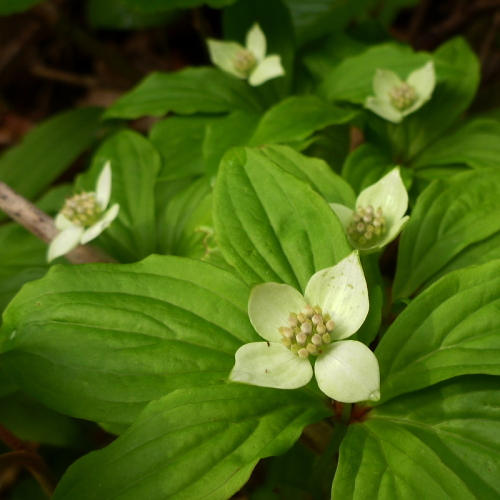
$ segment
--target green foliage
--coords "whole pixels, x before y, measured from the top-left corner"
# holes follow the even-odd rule
[[[41,3],[45,0],[0,0],[0,15],[7,15],[22,12],[37,4]]]

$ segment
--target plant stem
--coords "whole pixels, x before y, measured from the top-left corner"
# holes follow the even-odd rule
[[[29,201],[23,197],[4,183],[0,181],[0,208],[14,220],[23,226],[40,239],[46,243],[50,243],[58,233],[52,218]],[[113,263],[117,261],[101,250],[89,245],[81,245],[65,255],[65,257],[68,261],[74,264],[91,263]]]

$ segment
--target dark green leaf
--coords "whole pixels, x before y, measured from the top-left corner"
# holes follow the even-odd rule
[[[5,313],[1,339],[2,359],[10,376],[28,393],[48,406],[68,415],[104,422],[131,423],[148,402],[179,388],[219,384],[225,380],[234,363],[234,353],[244,343],[256,340],[257,336],[249,322],[247,314],[248,287],[231,274],[203,262],[175,257],[153,256],[139,263],[128,265],[104,265],[54,266],[44,279],[26,285],[11,303]]]
[[[221,113],[239,110],[254,112],[260,111],[261,106],[257,99],[254,89],[249,86],[247,82],[239,80],[224,73],[215,68],[189,68],[178,72],[168,73],[154,73],[146,77],[137,87],[120,99],[109,108],[105,114],[105,118],[120,118],[129,119],[138,118],[145,115],[162,116],[172,111],[179,114],[210,113]]]
[[[21,143],[7,151],[0,159],[0,180],[4,182],[24,196],[31,199],[38,195],[65,171],[76,158],[93,143],[97,136],[100,126],[99,122],[102,110],[100,108],[88,107],[65,112],[50,119],[38,126],[26,136]]]
[[[483,373],[500,375],[500,365],[498,361],[500,318],[498,311],[500,304],[500,261],[496,260],[480,266],[456,271],[445,276],[411,302],[386,332],[375,352],[380,364],[382,402],[399,395],[426,387],[449,378],[465,374]]]
[[[215,8],[221,8],[233,3],[238,0],[121,0],[123,4],[132,8],[136,8],[145,12],[149,12],[153,13],[160,12],[171,9],[186,9],[203,5],[205,4]]]
[[[371,411],[367,419],[361,424],[352,425],[340,449],[339,465],[333,486],[332,497],[348,500],[424,499],[494,499],[500,497],[500,470],[498,457],[500,452],[500,423],[498,417],[500,398],[497,377],[475,377],[467,380],[456,379],[417,393],[398,398]]]
[[[309,185],[286,172],[271,161],[259,149],[239,148],[231,151],[223,159],[214,194],[214,217],[215,229],[220,248],[227,261],[236,268],[249,283],[270,282],[284,282],[302,291],[314,272],[334,265],[350,253],[351,249],[346,239],[345,230],[326,202]]]
[[[298,439],[303,427],[326,416],[327,412],[322,403],[300,391],[281,391],[237,384],[208,388],[179,390],[158,401],[152,402],[125,433],[105,449],[86,456],[70,468],[58,488],[53,500],[108,500],[112,498],[160,500],[168,498],[174,500],[217,500],[229,498],[246,482],[252,470],[260,458],[283,453]]]
[[[421,285],[444,267],[465,248],[486,239],[500,230],[500,170],[496,169],[482,169],[477,171],[470,171],[455,175],[448,181],[436,181],[427,187],[418,199],[409,221],[402,234],[398,257],[397,269],[394,286],[394,298],[408,297],[417,291]]]
[[[45,0],[0,0],[0,15],[7,15],[15,13],[22,12],[39,3],[41,3]]]
[[[293,96],[279,103],[270,109],[263,117],[250,141],[250,145],[257,146],[264,144],[299,142],[307,138],[314,132],[330,125],[346,123],[356,117],[357,111],[343,109],[325,102],[317,96]]]

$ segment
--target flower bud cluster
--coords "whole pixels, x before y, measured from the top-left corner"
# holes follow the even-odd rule
[[[393,87],[393,88],[389,94],[390,100],[393,106],[400,111],[404,111],[413,105],[417,98],[415,90],[412,86],[406,83],[401,84],[403,85]]]
[[[322,309],[318,306],[307,305],[301,313],[291,313],[288,319],[288,326],[280,327],[279,330],[282,336],[282,344],[296,354],[302,358],[306,358],[310,355],[318,355],[322,353],[322,346],[329,344],[331,341],[330,333],[335,329],[335,324],[329,314],[323,314]]]
[[[95,192],[82,192],[81,194],[77,194],[72,197],[67,199],[63,208],[60,213],[74,224],[85,227],[93,224],[98,220],[102,213],[102,209],[97,202]]]
[[[246,77],[248,77],[257,64],[257,61],[254,55],[250,51],[243,49],[238,51],[236,55],[233,59],[233,64],[235,69],[239,72]]]
[[[373,206],[369,205],[366,208],[358,206],[353,215],[353,219],[350,225],[347,229],[348,236],[359,245],[368,247],[378,242],[386,231],[386,222],[380,207],[374,210]]]

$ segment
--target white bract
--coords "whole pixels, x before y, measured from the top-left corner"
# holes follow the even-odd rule
[[[213,63],[224,71],[233,75],[241,79],[248,79],[249,84],[253,86],[257,86],[271,79],[284,75],[285,73],[281,63],[281,57],[275,54],[266,56],[267,45],[266,38],[259,25],[255,23],[246,35],[246,48],[235,42],[225,42],[212,39],[207,40],[208,47],[211,59]]]
[[[64,206],[55,219],[55,225],[60,232],[50,244],[48,251],[48,262],[67,253],[75,248],[80,244],[85,244],[97,237],[117,217],[119,210],[119,205],[115,204],[106,211],[110,199],[112,175],[110,164],[107,162],[98,178],[95,192],[84,192],[67,199]]]
[[[284,389],[295,389],[308,384],[313,375],[312,361],[314,361],[314,371],[319,388],[328,396],[335,400],[348,403],[367,400],[377,401],[380,397],[380,379],[378,362],[372,351],[361,342],[344,340],[358,330],[366,318],[369,307],[367,286],[357,252],[353,252],[335,266],[322,270],[313,275],[307,284],[304,296],[294,288],[285,284],[267,283],[255,286],[251,293],[248,306],[249,318],[256,331],[266,342],[249,343],[239,348],[235,355],[236,361],[229,380],[260,386]]]
[[[355,210],[340,204],[330,204],[343,225],[346,229],[348,238],[352,246],[362,253],[371,253],[379,250],[396,238],[410,217],[405,215],[408,207],[408,195],[397,166],[377,182],[362,191],[356,201]]]
[[[397,74],[391,71],[382,69],[377,70],[373,82],[373,88],[375,96],[371,96],[366,99],[365,106],[367,108],[388,121],[395,123],[401,122],[404,117],[412,113],[421,107],[430,99],[435,86],[435,78],[434,63],[431,61],[422,67],[414,71],[410,74],[405,82],[400,79]]]

